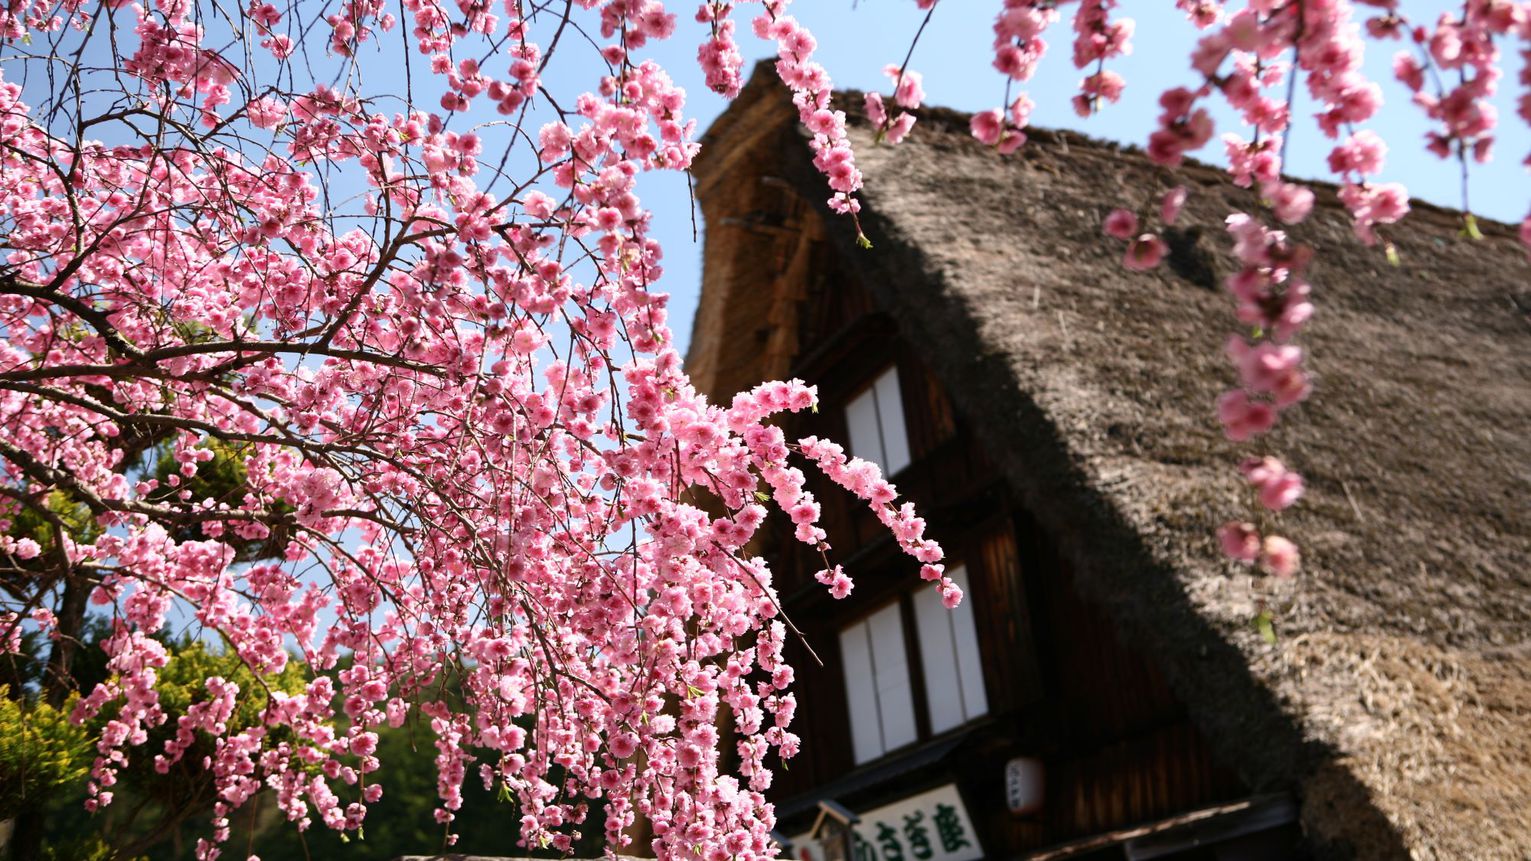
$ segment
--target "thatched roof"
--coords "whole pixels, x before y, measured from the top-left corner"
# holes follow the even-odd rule
[[[1531,316],[1531,266],[1508,226],[1482,222],[1484,241],[1459,238],[1460,214],[1416,201],[1409,219],[1388,232],[1402,257],[1399,268],[1355,240],[1330,187],[1296,237],[1319,249],[1311,274],[1318,315],[1302,339],[1317,378],[1313,399],[1289,413],[1269,440],[1270,449],[1307,476],[1308,494],[1280,523],[1303,546],[1304,570],[1291,582],[1256,577],[1223,561],[1212,537],[1218,524],[1246,509],[1234,464],[1250,450],[1225,442],[1214,417],[1214,400],[1234,379],[1220,347],[1235,324],[1221,278],[1233,269],[1221,221],[1233,208],[1256,212],[1253,193],[1232,187],[1216,168],[1190,164],[1177,173],[1192,192],[1174,263],[1140,275],[1120,267],[1121,244],[1101,236],[1101,218],[1125,198],[1156,186],[1162,173],[1138,152],[1063,132],[1036,131],[1021,152],[1004,158],[970,138],[966,115],[927,109],[903,146],[875,146],[866,124],[854,118],[853,139],[866,180],[861,220],[875,248],[858,250],[848,218],[826,217],[828,235],[936,373],[1022,499],[1057,538],[1089,596],[1104,605],[1130,640],[1153,654],[1216,749],[1257,789],[1296,789],[1303,803],[1303,825],[1317,846],[1368,857],[1524,857],[1531,853]],[[829,194],[813,170],[785,92],[759,69],[746,91],[713,128],[697,173],[705,206],[708,187],[782,176],[815,206]],[[1250,626],[1261,605],[1272,608],[1278,639],[1269,645]],[[720,315],[726,295],[703,295],[697,328]],[[700,369],[709,380],[727,379],[715,354]],[[698,340],[692,356],[720,348]]]

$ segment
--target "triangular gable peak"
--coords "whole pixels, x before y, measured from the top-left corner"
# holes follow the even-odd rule
[[[1219,759],[1239,771],[1243,792],[1292,791],[1309,845],[1326,854],[1511,857],[1531,851],[1531,734],[1525,732],[1531,692],[1531,591],[1523,567],[1530,555],[1531,329],[1524,311],[1531,269],[1507,226],[1486,223],[1483,243],[1454,239],[1459,215],[1423,204],[1390,235],[1405,261],[1400,269],[1354,242],[1330,189],[1299,237],[1322,251],[1314,276],[1321,315],[1308,335],[1319,392],[1273,440],[1309,477],[1309,495],[1286,524],[1305,545],[1305,571],[1294,584],[1254,580],[1222,563],[1209,535],[1240,504],[1230,467],[1239,453],[1220,438],[1209,408],[1230,378],[1217,349],[1232,326],[1231,304],[1216,285],[1229,266],[1216,225],[1229,208],[1259,205],[1211,169],[1191,164],[1172,179],[1134,153],[1069,134],[1039,131],[1018,155],[1005,160],[969,139],[964,115],[927,110],[904,147],[878,147],[856,116],[851,132],[867,182],[862,223],[875,248],[859,250],[849,220],[831,215],[786,93],[762,70],[709,133],[695,173],[707,230],[704,288],[688,363],[700,388],[722,400],[760,380],[811,371],[824,386],[827,422],[848,439],[844,409],[879,361],[895,364],[911,420],[916,468],[899,486],[950,523],[998,515],[1021,557],[1054,558],[1069,588],[1036,587],[1041,571],[992,582],[1006,605],[1040,620],[1076,589],[1089,599],[1077,612],[1104,620],[1090,635],[1127,647],[1172,689]],[[1124,272],[1098,224],[1125,191],[1181,181],[1193,189],[1185,223],[1168,266],[1147,275]],[[879,571],[876,550],[856,550],[877,531],[845,513],[830,534],[861,566],[857,590],[876,594],[905,571]],[[1110,774],[1099,774],[1102,833],[1129,823],[1149,789],[1116,790]],[[1044,700],[1058,690],[1056,654],[1007,666]],[[1055,839],[1037,819],[995,814],[1019,846]],[[802,735],[844,734],[843,721],[803,710]],[[1278,641],[1268,645],[1249,625],[1260,607],[1276,612]],[[976,537],[956,553],[969,560],[1001,551]],[[809,564],[779,550],[774,562],[802,580]],[[827,610],[818,643],[844,634],[843,621]],[[953,498],[996,479],[975,501]]]

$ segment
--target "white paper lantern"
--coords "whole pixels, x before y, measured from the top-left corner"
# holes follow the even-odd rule
[[[1043,761],[1035,758],[1024,757],[1012,759],[1006,764],[1005,775],[1006,794],[1009,809],[1015,814],[1032,814],[1041,811],[1044,797],[1044,772]]]

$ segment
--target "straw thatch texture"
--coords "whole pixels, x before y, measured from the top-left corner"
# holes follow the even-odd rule
[[[1460,216],[1423,204],[1391,231],[1403,266],[1356,242],[1329,188],[1309,222],[1293,232],[1320,252],[1311,273],[1319,314],[1302,340],[1317,378],[1313,400],[1288,413],[1267,446],[1308,478],[1308,496],[1278,524],[1304,547],[1304,569],[1292,583],[1253,577],[1221,560],[1212,531],[1246,508],[1234,465],[1251,450],[1224,441],[1213,416],[1213,401],[1234,379],[1220,348],[1236,324],[1220,279],[1234,269],[1220,222],[1233,209],[1258,212],[1253,193],[1231,187],[1217,170],[1192,164],[1170,177],[1137,153],[1069,134],[1038,132],[1021,152],[1005,159],[971,139],[964,115],[932,109],[901,147],[875,146],[864,124],[852,129],[867,182],[862,220],[874,249],[859,251],[848,219],[827,217],[829,236],[932,366],[1011,483],[1077,566],[1082,586],[1163,668],[1212,742],[1256,789],[1289,787],[1301,793],[1304,825],[1319,849],[1365,857],[1526,857],[1531,854],[1531,320],[1531,266],[1507,226],[1485,223],[1486,241],[1459,239]],[[747,174],[788,176],[807,200],[828,197],[776,86],[758,71],[748,90],[709,135],[724,156],[698,166],[699,183],[748,182]],[[1102,216],[1125,200],[1137,202],[1167,181],[1192,189],[1170,264],[1143,275],[1120,267],[1121,244],[1100,234]],[[1262,606],[1275,613],[1278,640],[1270,646],[1250,626]]]

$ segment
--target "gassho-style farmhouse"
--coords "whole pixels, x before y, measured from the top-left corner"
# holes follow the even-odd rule
[[[1306,336],[1318,392],[1275,437],[1280,455],[1308,476],[1308,494],[1282,523],[1304,546],[1303,572],[1289,581],[1253,575],[1222,560],[1213,533],[1239,506],[1238,453],[1217,428],[1212,405],[1233,377],[1218,348],[1234,325],[1221,217],[1259,204],[1212,167],[1185,166],[1190,227],[1169,232],[1170,257],[1152,273],[1128,273],[1099,225],[1125,188],[1151,188],[1156,168],[1140,155],[1069,133],[1036,131],[1022,151],[1004,158],[971,138],[966,115],[928,109],[902,146],[875,145],[866,121],[851,117],[866,184],[861,222],[874,248],[858,248],[851,220],[831,214],[788,95],[764,68],[707,135],[695,188],[706,223],[703,290],[687,364],[698,388],[721,402],[765,379],[799,377],[820,388],[820,412],[793,418],[787,437],[829,436],[882,466],[931,523],[969,597],[949,614],[862,506],[821,478],[815,487],[837,557],[858,579],[852,596],[836,602],[811,577],[824,563],[783,529],[758,550],[772,561],[787,611],[825,661],[821,668],[798,646],[801,753],[773,786],[787,852],[810,861],[975,861],[982,859],[1522,858],[1531,856],[1531,266],[1509,227],[1488,223],[1482,242],[1458,238],[1461,215],[1422,203],[1391,233],[1403,265],[1356,241],[1330,187],[1295,237],[1322,250],[1312,274],[1321,315]]]
[[[824,435],[879,463],[926,518],[967,598],[950,613],[861,503],[806,469],[838,561],[857,577],[853,594],[838,602],[813,577],[824,561],[778,525],[753,549],[770,559],[786,610],[824,663],[794,643],[802,753],[774,775],[780,844],[794,861],[1258,860],[1300,858],[1518,859],[1531,857],[1531,264],[1507,225],[1481,222],[1485,240],[1460,239],[1461,214],[1415,201],[1410,218],[1390,231],[1403,265],[1357,243],[1330,186],[1294,237],[1322,250],[1310,273],[1321,313],[1305,334],[1318,392],[1275,437],[1282,456],[1307,476],[1307,494],[1282,525],[1303,543],[1303,571],[1288,581],[1248,573],[1222,558],[1214,529],[1241,508],[1236,451],[1217,428],[1212,404],[1233,377],[1218,349],[1234,321],[1221,281],[1233,268],[1219,219],[1259,203],[1215,169],[1190,163],[1179,172],[1190,193],[1184,229],[1166,231],[1170,255],[1151,273],[1128,273],[1099,225],[1125,188],[1149,188],[1157,168],[1140,154],[1070,133],[1035,130],[1020,152],[1005,158],[971,138],[967,115],[926,108],[906,143],[879,147],[864,117],[849,117],[866,184],[860,221],[874,248],[859,248],[851,220],[833,215],[788,93],[765,66],[709,131],[694,176],[706,227],[703,288],[687,362],[694,384],[718,403],[764,380],[798,377],[819,387],[820,410],[788,419],[788,439]]]

